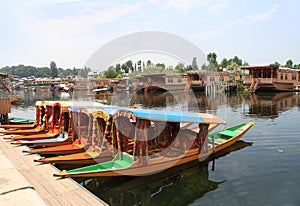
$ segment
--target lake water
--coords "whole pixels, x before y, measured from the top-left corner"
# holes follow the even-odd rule
[[[82,185],[111,205],[249,205],[300,205],[300,162],[298,158],[300,154],[300,93],[285,93],[229,95],[216,93],[209,95],[178,92],[172,93],[156,93],[144,95],[121,94],[111,99],[107,104],[129,105],[137,105],[147,108],[174,110],[185,110],[212,113],[217,115],[226,120],[228,127],[243,122],[254,121],[255,125],[243,136],[241,140],[214,161],[215,170],[212,170],[212,161],[204,163],[195,162],[181,167],[154,175],[142,177],[99,178],[87,179],[75,179]],[[34,118],[34,102],[39,99],[56,100],[63,97],[59,94],[47,92],[34,93],[21,91],[17,93],[23,98],[22,105],[12,107],[12,116],[29,117]],[[68,99],[68,95],[62,98]]]

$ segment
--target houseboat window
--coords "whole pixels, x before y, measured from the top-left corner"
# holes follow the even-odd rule
[[[283,80],[283,74],[281,74],[280,79]]]
[[[182,78],[178,78],[178,83],[181,83],[182,82]]]
[[[168,78],[168,83],[173,83],[173,79],[172,78]]]
[[[224,76],[220,76],[219,80],[220,82],[224,82]]]
[[[289,79],[288,78],[287,74],[285,74],[285,80]]]
[[[210,76],[210,82],[214,82],[215,81],[215,77],[214,76]]]
[[[292,80],[296,80],[296,74],[292,74]]]

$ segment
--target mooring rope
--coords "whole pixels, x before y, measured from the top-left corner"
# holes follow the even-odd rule
[[[31,186],[24,186],[26,187],[22,187],[14,189],[0,193],[0,195],[3,195],[13,192],[26,189],[31,189],[35,190],[35,188]]]

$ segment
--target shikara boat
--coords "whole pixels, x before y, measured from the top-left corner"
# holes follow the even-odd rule
[[[35,104],[36,115],[35,120],[34,122],[30,124],[26,124],[22,123],[18,124],[17,123],[11,124],[0,125],[0,128],[11,129],[28,129],[32,129],[36,127],[40,124],[40,119],[42,114],[41,113],[42,105],[42,101],[37,101]],[[2,133],[1,131],[0,133]]]
[[[52,138],[46,138],[35,140],[18,140],[12,144],[26,145],[32,147],[46,147],[62,145],[68,144],[72,144],[73,140],[71,125],[72,125],[72,114],[68,106],[64,106],[63,108],[62,106],[62,111],[60,123],[60,133],[58,137]]]
[[[61,120],[63,115],[63,111],[68,109],[68,105],[63,105],[65,104],[64,102],[46,101],[44,103],[46,106],[47,115],[46,120],[47,119],[44,123],[43,127],[43,131],[37,132],[33,134],[29,134],[25,135],[15,136],[6,138],[6,139],[15,140],[35,140],[44,139],[55,138],[59,136],[61,128]],[[21,132],[25,130],[23,130],[18,131]]]
[[[116,111],[118,107],[106,106],[100,104],[96,104],[90,105],[80,104],[83,106],[71,106],[70,109],[72,110],[73,120],[77,125],[73,125],[73,136],[75,135],[77,137],[73,137],[74,141],[73,143],[69,144],[56,146],[52,147],[42,148],[30,148],[29,150],[25,150],[24,152],[31,153],[36,153],[44,155],[63,155],[79,153],[87,151],[90,147],[92,142],[92,135],[93,131],[92,130],[93,114],[88,109],[95,108],[102,109],[106,111],[106,113],[111,114]]]
[[[249,122],[225,129],[208,135],[208,124],[224,124],[225,122],[217,116],[208,114],[203,114],[172,112],[165,113],[161,111],[147,110],[121,111],[114,114],[115,128],[114,138],[117,145],[118,152],[114,159],[111,161],[67,171],[63,170],[53,176],[68,177],[86,177],[109,176],[136,176],[152,174],[199,159],[204,159],[209,157],[212,153],[217,152],[233,144],[245,134],[247,130],[253,126],[254,122]],[[180,129],[179,122],[193,122],[199,124],[199,131],[197,132],[187,129]],[[134,144],[132,148],[128,147],[127,140],[133,133]],[[119,126],[123,125],[127,121],[133,122],[132,126],[127,125],[121,128]],[[155,135],[162,123],[165,123],[164,129],[158,131],[159,135]]]
[[[58,112],[57,111],[54,115],[53,111],[55,106],[53,103],[54,102],[46,101],[42,101],[41,105],[39,106],[41,107],[40,116],[38,119],[38,123],[37,127],[30,129],[23,129],[11,130],[1,131],[0,133],[7,135],[21,135],[20,137],[27,135],[31,135],[44,133],[44,134],[48,132],[50,128],[50,122],[53,122],[54,117],[52,116],[57,115]],[[4,139],[12,139],[12,137],[7,137]]]
[[[43,163],[68,164],[75,164],[86,165],[98,163],[114,159],[113,158],[112,151],[109,151],[108,145],[112,145],[111,138],[111,129],[110,125],[113,124],[111,115],[107,112],[113,113],[114,111],[108,107],[104,107],[104,109],[100,109],[101,108],[89,110],[93,115],[93,124],[92,145],[86,151],[78,153],[73,154],[56,156],[52,157],[45,158],[44,156],[39,159],[33,161]],[[218,125],[216,124],[210,124],[209,131],[210,131]],[[188,124],[184,124],[181,128],[191,127],[192,126],[189,122]],[[197,127],[192,129],[197,130]],[[105,109],[109,111],[105,111]]]
[[[15,124],[21,125],[28,124],[32,124],[36,121],[32,119],[23,118],[19,117],[10,117],[9,120],[9,124],[12,125],[12,124],[17,125]]]
[[[84,165],[89,164],[93,164],[106,161],[114,159],[113,158],[112,154],[109,150],[109,145],[110,135],[112,120],[111,115],[104,110],[99,108],[95,109],[90,109],[88,113],[91,113],[93,118],[92,127],[92,140],[90,148],[83,152],[68,155],[64,155],[53,157],[49,157],[47,158],[43,157],[37,160],[33,160],[36,162],[46,163],[65,164],[79,164]]]
[[[72,109],[72,116],[73,120],[72,131],[73,138],[75,139],[73,143],[69,144],[50,147],[40,148],[31,148],[28,150],[23,151],[29,153],[34,153],[50,155],[60,155],[78,153],[86,151],[91,145],[92,127],[93,116],[87,111],[89,110],[85,108],[81,108],[76,111]]]

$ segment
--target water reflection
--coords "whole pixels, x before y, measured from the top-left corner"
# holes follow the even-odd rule
[[[216,181],[209,179],[209,172],[210,170],[208,162],[200,164],[197,160],[175,168],[169,169],[163,172],[149,176],[139,177],[107,177],[88,179],[75,179],[85,187],[99,197],[104,200],[110,205],[187,205],[206,194],[206,193],[217,189],[217,187],[226,180]],[[216,158],[224,156],[230,153],[252,145],[251,142],[238,141],[237,143],[217,154],[216,153]]]
[[[15,90],[13,91],[13,95],[16,95],[20,97],[21,99],[20,101],[16,102],[16,106],[18,106],[24,108],[30,107],[34,106],[36,101],[45,100],[54,100],[52,101],[61,100],[70,100],[71,98],[70,94],[68,93],[55,91],[51,91],[47,88],[49,87],[42,88],[44,87],[41,87],[35,90],[29,89]]]
[[[277,118],[281,112],[285,111],[291,108],[291,107],[298,106],[300,105],[300,96],[296,93],[292,93],[286,92],[288,93],[271,93],[257,94],[253,94],[249,95],[249,110],[246,115],[247,115],[264,118]]]
[[[213,96],[210,96],[204,93],[196,93],[184,91],[175,91],[171,92],[150,92],[146,93],[142,92],[132,93],[126,92],[116,93],[107,101],[102,103],[120,106],[133,106],[131,105],[139,106],[143,108],[149,108],[160,109],[164,108],[168,110],[203,112],[213,113],[218,110],[218,108],[225,105],[235,109],[239,107],[243,107],[243,115],[261,118],[274,118],[278,117],[280,113],[289,109],[295,106],[300,106],[300,95],[297,93],[288,92],[284,93],[275,93],[241,94],[227,95],[223,93],[217,93]],[[21,97],[21,101],[14,105],[22,108],[33,107],[36,101],[41,100],[72,100],[72,96],[68,93],[63,92],[51,91],[46,88],[40,88],[35,91],[31,90],[18,90],[13,92],[13,95],[17,95]],[[86,97],[83,93],[79,96],[86,98]],[[80,99],[80,97],[76,97],[76,99]]]

